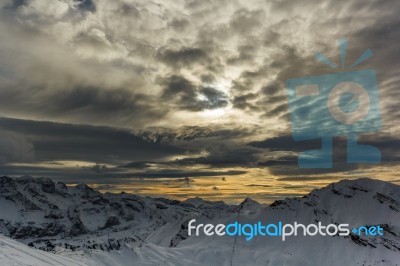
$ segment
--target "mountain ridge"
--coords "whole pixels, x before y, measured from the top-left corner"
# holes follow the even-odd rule
[[[60,182],[56,183],[47,178],[34,178],[27,176],[16,178],[2,176],[0,180],[0,203],[3,208],[0,214],[0,233],[33,247],[47,251],[68,254],[74,258],[79,258],[89,265],[107,265],[102,263],[103,258],[124,266],[124,259],[133,257],[139,261],[137,265],[153,265],[171,258],[175,265],[274,265],[289,261],[300,260],[299,265],[320,265],[322,258],[312,260],[301,255],[306,250],[324,245],[331,248],[342,247],[363,253],[359,261],[378,264],[378,256],[386,258],[384,265],[396,265],[396,258],[400,258],[400,186],[384,181],[366,178],[340,181],[312,191],[305,196],[278,200],[270,204],[262,204],[248,198],[238,205],[229,205],[223,202],[212,202],[197,198],[182,201],[160,198],[153,198],[124,193],[101,193],[84,184],[69,187]],[[361,226],[381,225],[384,231],[384,236],[368,237],[351,234],[346,237],[314,238],[311,243],[308,237],[296,237],[282,243],[279,239],[258,237],[248,243],[244,238],[193,236],[188,236],[188,222],[192,219],[196,219],[198,223],[226,224],[236,221],[253,224],[259,221],[274,223],[280,221],[288,223],[299,222],[306,224],[321,222],[325,224],[332,223],[347,223],[354,227]],[[262,254],[266,252],[274,255],[274,259],[268,259],[260,255],[246,261],[246,251],[252,254],[250,250],[256,250]],[[352,263],[348,255],[342,259],[345,266]],[[323,255],[329,258],[339,254],[329,255],[324,250]],[[299,249],[294,243],[303,243]]]

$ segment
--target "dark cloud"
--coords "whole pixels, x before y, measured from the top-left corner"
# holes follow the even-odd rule
[[[285,85],[286,79],[370,68],[376,70],[378,76],[384,133],[362,137],[360,142],[377,146],[383,153],[383,163],[397,164],[398,160],[398,121],[400,117],[398,84],[400,80],[398,48],[400,20],[398,14],[400,3],[385,0],[359,1],[297,1],[283,0],[258,3],[238,1],[193,1],[156,3],[149,1],[102,1],[84,0],[43,2],[15,0],[0,4],[0,62],[0,112],[6,116],[26,119],[0,119],[0,159],[1,163],[55,160],[80,160],[100,163],[86,169],[76,170],[75,175],[88,175],[92,178],[134,173],[138,177],[142,174],[152,177],[209,175],[208,171],[184,171],[185,167],[194,168],[203,165],[220,170],[228,167],[269,168],[272,174],[285,178],[301,175],[300,180],[314,174],[333,176],[326,171],[297,169],[297,156],[300,151],[320,148],[319,140],[296,142],[290,137],[289,114]],[[346,66],[332,69],[315,60],[315,53],[321,51],[340,66],[340,59],[336,40],[343,37],[349,39]],[[347,165],[345,138],[335,142],[334,173],[364,168],[363,165]],[[350,69],[349,65],[369,47],[375,56],[356,68]],[[40,168],[12,168],[13,173],[57,173],[47,167]],[[215,119],[202,111],[224,108],[225,114]],[[114,169],[98,166],[108,163],[125,165]],[[320,126],[329,118],[321,116],[319,120],[310,123]],[[313,109],[313,114],[319,114],[324,106]],[[64,122],[60,123],[31,121],[27,119]]]
[[[210,62],[207,52],[200,48],[184,47],[178,50],[165,49],[160,49],[158,52],[158,56],[161,61],[170,66],[175,67],[188,67],[194,64],[205,63]]]
[[[384,133],[381,134],[371,134],[365,135],[360,137],[359,143],[370,145],[377,147],[381,151],[382,157],[382,163],[389,163],[398,162],[400,159],[400,138],[396,136],[392,136]]]
[[[180,32],[184,31],[189,27],[190,23],[187,19],[179,19],[175,18],[170,21],[169,21],[168,25],[172,27],[175,31]]]
[[[250,44],[244,44],[246,45],[242,45],[237,48],[238,55],[236,56],[231,57],[227,59],[227,63],[236,65],[237,64],[249,63],[254,59],[255,55],[255,51],[258,50],[258,47]]]
[[[161,81],[163,83],[161,84],[165,86],[162,97],[168,99],[170,99],[176,96],[179,96],[184,99],[191,100],[195,97],[195,93],[196,89],[195,85],[187,79],[181,76],[177,75],[173,75],[167,78],[166,78]]]
[[[121,89],[108,90],[94,87],[76,87],[71,89],[55,93],[48,98],[47,101],[52,103],[49,111],[57,113],[84,111],[83,115],[87,114],[94,117],[99,116],[113,116],[127,114],[134,115],[139,113],[146,114],[147,117],[152,116],[151,113],[156,116],[162,116],[161,111],[157,111],[154,107],[152,111],[149,103],[152,99],[146,95],[140,94],[136,94],[132,91]]]
[[[179,166],[187,166],[206,165],[210,166],[214,168],[235,167],[256,167],[259,157],[260,151],[250,147],[238,146],[233,147],[229,147],[233,143],[221,143],[220,141],[215,143],[211,146],[210,144],[206,149],[209,155],[195,158],[187,158],[173,161],[167,163],[169,164]]]
[[[161,83],[164,88],[163,95],[162,93],[162,98],[171,101],[176,102],[180,108],[185,109],[194,110],[198,110],[196,103],[195,105],[196,99],[196,86],[192,82],[185,78],[177,75],[174,75],[162,80]]]
[[[287,177],[281,177],[277,179],[280,181],[298,181],[302,182],[311,181],[332,180],[333,181],[338,179],[337,177],[331,176],[293,176],[289,176]]]
[[[179,108],[191,111],[200,111],[208,109],[214,109],[224,107],[228,104],[227,97],[223,92],[213,88],[209,87],[203,87],[199,88],[189,80],[182,76],[174,75],[169,77],[162,80],[161,83],[164,88],[162,98],[176,103]]]
[[[95,48],[100,52],[103,50],[104,51],[109,48],[110,48],[109,43],[110,40],[107,39],[107,36],[99,36],[99,31],[96,32],[96,28],[92,28],[94,29],[89,30],[86,32],[80,32],[74,39],[74,45],[80,46],[82,47],[86,46],[90,47]]]
[[[189,152],[181,158],[177,158],[173,160],[161,162],[146,162],[140,161],[129,164],[125,167],[137,168],[140,169],[151,164],[159,165],[161,167],[188,167],[202,165],[207,165],[214,168],[235,167],[256,167],[260,157],[261,149],[251,146],[239,144],[238,141],[242,138],[252,136],[255,132],[246,128],[241,128],[225,129],[218,127],[184,127],[176,130],[166,129],[154,129],[150,131],[141,132],[139,135],[150,142],[159,143],[168,143]]]
[[[262,10],[255,10],[255,11],[244,9],[238,9],[233,15],[230,22],[230,26],[232,30],[233,31],[241,35],[246,35],[251,33],[262,25],[262,20],[264,17],[264,11]]]
[[[157,162],[153,161],[137,161],[135,162],[131,162],[127,164],[119,166],[117,167],[122,168],[130,168],[139,169],[143,169],[147,168],[151,166],[151,164],[155,164]]]
[[[255,93],[240,94],[234,97],[232,101],[233,107],[247,111],[253,113],[257,112],[262,114],[262,117],[270,118],[273,117],[282,117],[288,114],[287,96],[284,93],[284,88],[276,84],[270,84],[262,87]],[[288,121],[287,117],[283,117],[284,121]]]
[[[43,177],[50,177],[56,180],[61,180],[66,183],[83,183],[110,184],[124,184],[129,183],[129,180],[147,178],[146,182],[152,182],[148,179],[165,178],[177,179],[195,177],[210,177],[233,176],[246,174],[246,171],[240,170],[225,170],[221,171],[203,170],[197,170],[197,171],[177,169],[155,170],[143,170],[133,172],[123,167],[113,168],[106,168],[99,165],[95,165],[91,167],[78,167],[74,168],[68,167],[62,167],[54,168],[42,166],[20,166],[6,165],[1,168],[0,174],[5,175],[16,176],[27,175]]]
[[[10,162],[32,162],[34,159],[34,148],[32,143],[23,135],[19,133],[0,129],[0,165]]]
[[[17,110],[23,105],[24,110],[28,115],[31,113],[45,115],[54,119],[65,118],[69,119],[79,117],[77,121],[92,121],[92,123],[106,124],[107,122],[118,121],[134,125],[142,121],[150,118],[159,119],[165,115],[165,112],[160,105],[152,105],[153,98],[148,96],[124,89],[106,89],[98,87],[84,86],[76,86],[78,87],[69,88],[62,90],[48,90],[41,88],[31,89],[32,95],[28,98],[18,90],[4,90],[0,92],[3,100],[0,100],[1,108],[8,111]]]
[[[0,118],[0,129],[17,134],[21,135],[28,140],[34,151],[36,161],[66,160],[73,160],[92,161],[104,163],[121,163],[136,160],[157,159],[162,159],[167,156],[179,154],[183,152],[180,148],[170,146],[166,144],[150,143],[135,135],[129,131],[124,129],[118,129],[107,127],[101,127],[33,121],[4,118]],[[20,147],[23,143],[21,140]]]
[[[347,164],[347,139],[344,137],[333,137],[333,168],[329,169],[307,169],[298,167],[298,157],[299,153],[307,150],[320,149],[321,139],[317,139],[304,141],[294,141],[290,135],[284,135],[282,136],[273,138],[262,141],[252,142],[249,145],[275,152],[285,152],[287,153],[274,153],[274,155],[270,155],[262,161],[257,164],[261,167],[269,167],[270,171],[277,175],[300,175],[325,174],[352,171],[356,169],[367,168],[371,168],[375,166],[368,164]],[[357,143],[364,145],[371,145],[378,148],[381,152],[382,156],[381,164],[386,164],[400,161],[399,155],[400,143],[400,139],[390,136],[378,134],[361,135]],[[287,155],[288,152],[292,152],[292,155]]]
[[[231,90],[234,96],[238,96],[254,91],[254,89],[260,90],[260,84],[264,84],[267,80],[268,76],[265,67],[261,67],[256,70],[250,71],[248,70],[242,71],[239,77],[232,81],[232,85]]]
[[[239,96],[235,96],[232,101],[233,107],[236,108],[244,110],[249,110],[256,111],[260,110],[260,107],[256,106],[257,105],[251,103],[250,101],[253,101],[259,98],[259,95],[254,93],[247,93],[249,94],[244,94]]]
[[[288,113],[287,98],[285,90],[285,80],[276,80],[273,82],[268,82],[268,68],[263,66],[254,71],[244,71],[237,79],[233,81],[232,91],[234,94],[232,101],[233,107],[237,108],[262,118],[280,118],[284,122],[288,121]]]
[[[187,177],[216,176],[233,175],[231,176],[237,175],[241,175],[246,173],[246,171],[233,170],[221,171],[191,171],[169,170],[165,170],[163,171],[149,172],[134,174],[133,175],[129,174],[129,176],[141,177],[162,178],[178,178]]]
[[[189,142],[201,139],[215,140],[224,139],[235,139],[247,136],[250,136],[254,133],[252,129],[241,127],[233,127],[225,128],[221,126],[185,126],[177,129],[163,128],[150,128],[146,130],[139,133],[141,137],[150,142],[159,143],[170,143],[185,142]]]
[[[202,82],[207,83],[211,83],[215,82],[216,79],[215,76],[209,73],[205,74],[202,74],[200,78]]]
[[[205,100],[202,101],[202,105],[205,106],[201,109],[212,109],[219,108],[227,106],[228,103],[227,96],[224,92],[218,90],[211,87],[204,87],[200,89],[199,90],[200,95],[204,96]]]
[[[25,0],[13,0],[10,6],[10,8],[16,9],[26,4],[27,1]]]
[[[80,9],[84,11],[95,12],[96,10],[96,6],[92,0],[74,0],[79,8]]]

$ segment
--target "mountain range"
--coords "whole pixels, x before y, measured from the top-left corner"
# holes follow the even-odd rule
[[[343,180],[315,190],[300,198],[289,198],[275,201],[271,204],[261,204],[248,198],[238,205],[207,201],[197,198],[180,201],[162,198],[143,197],[126,193],[101,193],[84,184],[72,186],[46,178],[33,178],[29,176],[14,178],[3,176],[0,180],[0,265],[9,265],[108,265],[319,265],[400,265],[400,186],[387,182],[365,178],[350,180]],[[272,237],[255,237],[249,242],[242,236],[222,236],[188,235],[188,222],[195,218],[197,223],[228,224],[234,222],[254,224],[260,221],[267,223],[298,223],[349,224],[351,228],[376,225],[383,227],[383,236],[368,236],[351,233],[347,236],[306,236],[288,237],[285,241]],[[33,262],[32,255],[38,263]]]

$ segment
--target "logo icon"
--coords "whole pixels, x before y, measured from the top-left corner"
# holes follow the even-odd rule
[[[347,136],[347,163],[379,163],[381,159],[380,150],[373,146],[358,144],[358,135],[365,133],[378,132],[381,128],[381,118],[376,73],[373,69],[361,70],[290,79],[286,81],[286,86],[291,120],[292,136],[295,141],[321,139],[321,148],[317,150],[310,150],[302,152],[298,157],[299,168],[332,168],[332,158],[333,154],[332,141],[333,136]],[[346,59],[347,40],[339,40],[342,67],[344,67]],[[352,64],[351,68],[360,64],[372,56],[372,52],[369,48]],[[338,67],[324,55],[318,52],[315,59],[333,68]]]

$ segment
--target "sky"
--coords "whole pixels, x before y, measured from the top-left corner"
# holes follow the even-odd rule
[[[288,0],[241,1],[233,0],[167,0],[148,1],[126,0],[0,0],[0,174],[13,176],[28,175],[51,178],[70,184],[85,182],[103,191],[117,192],[121,191],[181,199],[192,197],[238,202],[249,196],[264,203],[283,197],[301,195],[331,182],[346,178],[371,177],[399,183],[400,136],[399,81],[400,2],[385,0],[292,1]],[[360,70],[373,69],[377,74],[382,124],[381,131],[360,135],[360,141],[378,147],[382,153],[381,164],[347,164],[346,159],[346,137],[334,137],[334,164],[332,169],[299,169],[297,159],[299,152],[321,145],[319,139],[302,142],[293,141],[285,85],[286,79]],[[336,64],[341,64],[337,40],[348,39],[346,65],[333,69],[316,60],[315,53],[322,52]],[[366,49],[371,49],[373,56],[356,67],[350,67]]]

